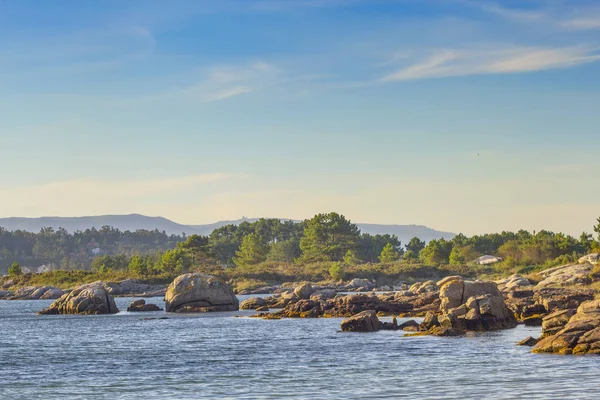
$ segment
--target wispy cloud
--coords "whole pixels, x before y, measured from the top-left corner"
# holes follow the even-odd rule
[[[595,17],[583,18],[579,18],[567,20],[562,22],[561,26],[569,30],[593,30],[600,29],[600,15]]]
[[[595,62],[600,60],[600,52],[596,49],[592,49],[576,46],[577,47],[554,48],[509,48],[492,50],[484,49],[443,49],[434,51],[428,56],[417,62],[402,68],[385,76],[382,81],[395,81],[475,75],[519,73],[570,67],[587,63]]]
[[[505,7],[497,3],[477,0],[463,0],[458,2],[460,3],[478,8],[483,11],[505,18],[518,21],[530,21],[541,20],[548,16],[544,10],[528,10]]]
[[[254,91],[273,84],[278,78],[280,74],[280,70],[273,65],[263,62],[256,62],[254,63],[236,66],[230,65],[223,65],[211,67],[205,71],[203,80],[199,83],[178,91],[183,94],[190,94],[196,96],[202,100],[208,102],[222,100],[237,96]]]

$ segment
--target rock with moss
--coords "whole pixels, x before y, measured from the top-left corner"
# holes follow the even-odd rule
[[[65,294],[55,301],[46,309],[39,312],[39,314],[110,314],[118,312],[113,296],[107,291],[102,282],[96,282],[80,286]]]

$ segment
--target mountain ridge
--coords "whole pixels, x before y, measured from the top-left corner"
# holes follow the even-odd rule
[[[261,218],[243,218],[236,220],[219,221],[209,224],[191,225],[181,224],[160,216],[153,217],[140,214],[132,214],[120,215],[113,215],[86,216],[76,217],[59,217],[55,216],[41,217],[14,217],[0,218],[0,226],[10,231],[21,230],[32,232],[38,232],[44,227],[51,227],[55,229],[61,227],[70,232],[94,227],[98,229],[106,225],[111,226],[122,231],[133,231],[140,229],[164,231],[168,234],[192,234],[209,235],[213,230],[228,224],[238,224],[244,221],[253,222]],[[418,237],[422,240],[428,241],[441,238],[451,239],[456,235],[451,232],[439,231],[423,225],[417,225],[356,223],[363,233],[376,234],[395,234],[402,243],[406,243],[413,237]],[[278,218],[282,220],[293,220],[286,218]]]

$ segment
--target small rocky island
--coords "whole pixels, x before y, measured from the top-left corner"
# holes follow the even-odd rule
[[[109,293],[102,282],[96,282],[80,286],[63,295],[46,309],[38,313],[44,315],[51,314],[110,314],[119,312],[112,296]]]
[[[218,279],[212,276],[199,273],[189,273],[178,276],[168,287],[165,296],[166,312],[200,312],[223,311],[235,311],[239,310],[239,301],[230,287]]]

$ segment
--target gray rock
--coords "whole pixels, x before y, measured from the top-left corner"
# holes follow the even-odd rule
[[[294,290],[294,294],[300,299],[310,299],[311,294],[312,296],[313,290],[312,285],[309,283],[303,283],[295,288]]]
[[[166,312],[193,312],[216,311],[237,311],[239,308],[239,301],[231,289],[224,283],[218,279],[212,276],[198,273],[189,273],[178,276],[169,286],[165,294]]]
[[[46,309],[39,312],[39,314],[109,314],[118,312],[113,296],[108,293],[102,282],[95,282],[89,284],[83,285],[76,288],[64,295],[54,302]]]

